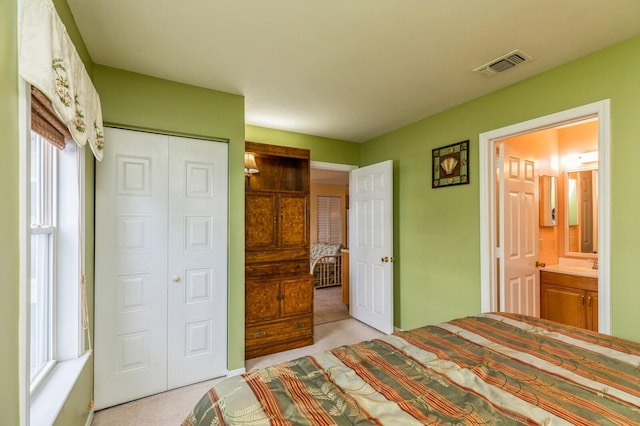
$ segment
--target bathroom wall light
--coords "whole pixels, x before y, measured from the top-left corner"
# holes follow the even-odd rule
[[[564,168],[571,168],[578,167],[584,164],[589,163],[598,162],[598,151],[592,151],[584,153],[576,154],[572,154],[561,157],[561,163]]]

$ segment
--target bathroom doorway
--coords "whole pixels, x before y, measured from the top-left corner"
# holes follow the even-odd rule
[[[513,297],[505,285],[506,281],[505,268],[510,253],[505,253],[505,220],[499,213],[504,211],[500,193],[505,166],[504,157],[500,157],[500,149],[519,138],[533,138],[537,132],[557,133],[575,126],[597,121],[598,178],[597,183],[598,205],[595,213],[598,233],[597,250],[599,268],[598,273],[599,303],[599,331],[610,334],[610,265],[609,234],[610,225],[609,210],[609,170],[610,129],[609,119],[609,101],[606,100],[484,133],[480,135],[480,205],[481,227],[481,311],[501,311],[512,310],[507,297]],[[526,262],[530,271],[524,271],[522,283],[529,283],[522,288],[531,297],[537,298],[537,271],[534,264],[540,260],[540,255],[550,257],[551,263],[570,250],[558,226],[555,230],[543,228],[541,233],[529,233],[529,257]],[[544,156],[545,160],[536,163],[538,169],[542,168],[546,174],[560,174],[560,151]],[[541,171],[533,172],[536,185]],[[554,243],[556,256],[552,256]],[[539,194],[534,194],[536,201]],[[561,215],[567,212],[557,212]]]

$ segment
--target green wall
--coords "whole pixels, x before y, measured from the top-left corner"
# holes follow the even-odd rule
[[[363,144],[310,135],[271,129],[257,126],[246,125],[245,130],[245,136],[247,141],[256,142],[300,148],[309,149],[312,161],[328,162],[341,164],[354,165],[360,165],[360,150]]]
[[[68,34],[73,42],[76,49],[90,77],[92,77],[93,73],[93,63],[89,53],[79,31],[74,18],[67,4],[66,0],[52,0],[58,14],[65,26]]]
[[[94,64],[94,83],[100,95],[105,124],[164,133],[206,138],[224,139],[229,141],[229,265],[228,368],[232,370],[244,367],[244,176],[243,168],[244,148],[244,97],[173,82]],[[105,149],[108,149],[108,140],[105,140]]]
[[[0,269],[4,272],[0,293],[0,339],[7,349],[0,352],[0,410],[3,424],[16,425],[20,422],[19,399],[19,330],[18,325],[19,305],[19,241],[18,237],[19,221],[19,136],[18,127],[17,0],[0,1],[0,41],[0,73],[3,77],[0,81],[0,127],[3,131],[3,137],[0,143],[0,168],[3,172],[3,178],[0,182],[0,198],[5,206],[0,211]],[[92,362],[90,361],[81,374],[77,384],[60,415],[68,419],[63,424],[85,424],[88,414],[87,404],[91,398],[93,386],[92,379]],[[91,152],[86,150],[86,170],[87,174],[85,198],[87,236],[85,257],[87,261],[86,270],[90,311],[93,303],[93,160]],[[80,55],[90,73],[92,64],[65,2],[60,0],[55,0],[54,3],[74,42],[79,47]]]
[[[640,224],[638,213],[640,206],[640,188],[634,176],[640,145],[637,140],[640,133],[640,72],[640,36],[499,91],[461,105],[365,143],[362,150],[362,164],[369,164],[388,159],[394,160],[394,253],[397,259],[395,274],[395,325],[404,328],[446,320],[456,316],[476,313],[480,310],[479,171],[478,141],[480,133],[604,99],[611,99],[612,166],[611,181],[611,261],[612,329],[614,335],[640,341],[640,311],[637,307],[640,296],[640,264],[637,259]],[[470,184],[436,189],[431,188],[431,149],[470,139]]]
[[[0,210],[0,268],[2,272],[2,279],[0,283],[0,340],[4,348],[0,351],[0,411],[3,423],[9,425],[19,424],[19,371],[18,332],[19,298],[18,203],[18,112],[17,35],[17,0],[0,1],[0,76],[0,127],[2,134],[0,141],[0,167],[3,177],[0,181],[0,198],[4,207]]]

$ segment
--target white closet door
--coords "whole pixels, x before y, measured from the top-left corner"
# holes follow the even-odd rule
[[[226,374],[227,336],[226,321],[227,313],[227,144],[208,141],[170,137],[169,144],[169,273],[171,277],[168,294],[168,389],[208,379]]]
[[[95,408],[99,409],[166,390],[167,351],[167,290],[167,199],[168,164],[166,136],[106,128],[104,137],[110,143],[96,169],[96,197],[95,332]]]
[[[226,374],[227,336],[227,144],[115,129],[105,129],[105,138],[109,143],[103,161],[96,166],[96,180],[95,407],[100,409],[184,385]]]

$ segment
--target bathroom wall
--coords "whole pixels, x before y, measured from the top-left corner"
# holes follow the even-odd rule
[[[554,129],[547,129],[540,131],[531,133],[512,138],[506,139],[504,142],[511,145],[526,147],[528,154],[538,160],[538,172],[539,176],[554,176],[558,177],[558,132]],[[539,253],[538,260],[549,265],[558,263],[558,254],[559,226],[539,226],[538,247]]]
[[[564,127],[543,130],[504,140],[505,143],[526,147],[529,152],[538,159],[538,172],[540,176],[546,175],[558,177],[558,203],[559,207],[558,226],[539,226],[539,261],[551,265],[558,263],[558,258],[565,256],[565,246],[569,244],[565,242],[565,211],[567,207],[565,203],[565,189],[564,169],[561,162],[561,158],[566,155],[594,151],[598,150],[598,125],[597,121],[582,123]]]

